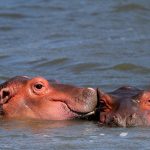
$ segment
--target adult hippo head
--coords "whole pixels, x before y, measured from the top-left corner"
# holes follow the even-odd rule
[[[115,126],[121,126],[125,127],[134,126],[146,126],[150,125],[150,91],[141,90],[134,87],[126,86],[127,87],[122,87],[114,91],[109,93],[105,93],[99,90],[99,106],[98,111],[100,124],[102,125]]]
[[[65,120],[74,118],[81,117],[93,111],[95,108],[97,104],[97,91],[91,88],[82,88],[74,86],[63,84],[62,84],[55,82],[49,81],[41,77],[30,78],[25,76],[18,76],[13,78],[0,85],[0,113],[2,117],[9,118],[30,118],[50,120]]]

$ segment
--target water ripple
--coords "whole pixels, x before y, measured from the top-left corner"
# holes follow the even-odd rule
[[[113,70],[122,71],[128,71],[137,73],[146,74],[150,73],[150,68],[145,67],[133,64],[127,63],[122,63],[124,64],[119,64],[112,67]]]
[[[40,63],[37,65],[35,66],[38,67],[46,67],[51,66],[60,65],[64,64],[70,60],[67,58],[57,58],[59,59],[55,59],[53,60]]]
[[[3,32],[7,31],[10,31],[14,29],[12,26],[0,26],[0,31],[5,31]]]
[[[73,66],[70,66],[72,72],[77,73],[79,73],[85,71],[93,70],[99,67],[101,65],[97,63],[79,63],[81,64],[77,64]]]
[[[4,18],[15,19],[21,19],[27,17],[23,14],[19,13],[12,13],[14,12],[9,13],[5,12],[7,13],[2,13],[1,11],[0,16],[0,18]]]
[[[9,55],[1,54],[0,55],[0,60],[10,57]]]
[[[117,6],[114,10],[116,12],[126,12],[130,11],[139,10],[149,11],[150,9],[147,8],[142,5],[134,3],[130,3],[130,4],[121,5]]]
[[[41,5],[21,5],[18,7],[25,8],[33,9],[37,9],[41,10],[42,9],[52,11],[63,11],[66,9],[64,7],[58,6],[54,6],[46,5],[48,6],[44,5],[43,6]]]

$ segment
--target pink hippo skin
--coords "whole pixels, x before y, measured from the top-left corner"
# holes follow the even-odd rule
[[[150,124],[150,91],[142,90],[135,88],[136,87],[124,86],[126,87],[122,87],[112,92],[106,93],[105,93],[100,90],[99,90],[98,94],[99,100],[99,109],[98,107],[99,120],[101,125],[114,126],[121,126],[125,127],[136,126],[149,126]]]
[[[17,76],[0,85],[0,115],[5,118],[14,118],[19,119],[30,118],[48,120],[64,120],[76,118],[79,118],[87,114],[90,114],[95,108],[97,104],[97,92],[95,89],[89,88],[84,88],[63,84],[62,84],[55,82],[49,81],[41,77],[30,78],[25,76]]]

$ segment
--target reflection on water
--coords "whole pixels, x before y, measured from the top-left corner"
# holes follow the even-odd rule
[[[98,149],[110,149],[108,148],[115,149],[143,149],[143,144],[149,146],[149,128],[146,129],[144,128],[100,128],[98,124],[93,122],[85,121],[57,121],[43,121],[45,122],[37,121],[33,121],[30,120],[26,121],[1,121],[1,127],[0,131],[1,133],[0,138],[1,140],[0,149],[44,149],[93,149],[91,148]]]
[[[45,0],[34,0],[30,1],[20,0],[0,0],[0,67],[1,71],[0,80],[2,82],[10,77],[18,75],[38,76],[40,75],[50,79],[55,79],[65,83],[70,83],[85,86],[100,87],[105,90],[108,91],[123,85],[132,85],[141,88],[150,88],[149,76],[150,70],[150,29],[150,1],[144,0],[126,0],[122,1],[118,0],[112,1],[82,0],[69,1],[53,0],[49,1]],[[144,149],[143,145],[149,148],[149,128],[131,128],[127,129],[121,128],[101,128],[95,122],[81,121],[50,122],[30,121],[1,121],[0,136],[1,141],[0,145],[0,149],[13,149],[17,150],[24,149],[77,149]]]
[[[147,8],[147,6],[144,7],[143,4],[129,3],[130,4],[120,5],[119,6],[115,8],[115,12],[123,12],[134,11],[138,10],[136,11],[140,10],[139,11],[141,10],[142,11],[146,10],[144,11],[150,11],[150,8]]]
[[[75,120],[59,121],[48,121],[32,120],[18,120],[20,121],[16,120],[1,120],[1,128],[3,128],[5,130],[14,131],[12,130],[22,129],[20,130],[28,129],[29,131],[37,133],[37,132],[41,133],[46,131],[47,130],[55,129],[60,128],[66,128],[70,126],[72,126],[79,125],[83,123],[83,121],[79,120]]]

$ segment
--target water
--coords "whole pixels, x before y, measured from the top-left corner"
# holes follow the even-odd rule
[[[99,87],[106,91],[110,91],[122,85],[132,85],[141,88],[150,88],[150,66],[149,68],[150,60],[150,1],[146,0],[100,0],[71,0],[32,0],[28,1],[24,0],[0,0],[0,71],[1,69],[0,79],[1,83],[10,77],[18,75],[39,76],[43,76],[48,79],[56,79],[64,83],[71,83],[77,85],[84,86]],[[85,121],[49,122],[27,121],[1,121],[0,132],[0,149],[4,150],[47,149],[100,149],[104,150],[109,149],[149,149],[149,141],[150,135],[149,128],[100,128],[97,123]]]

